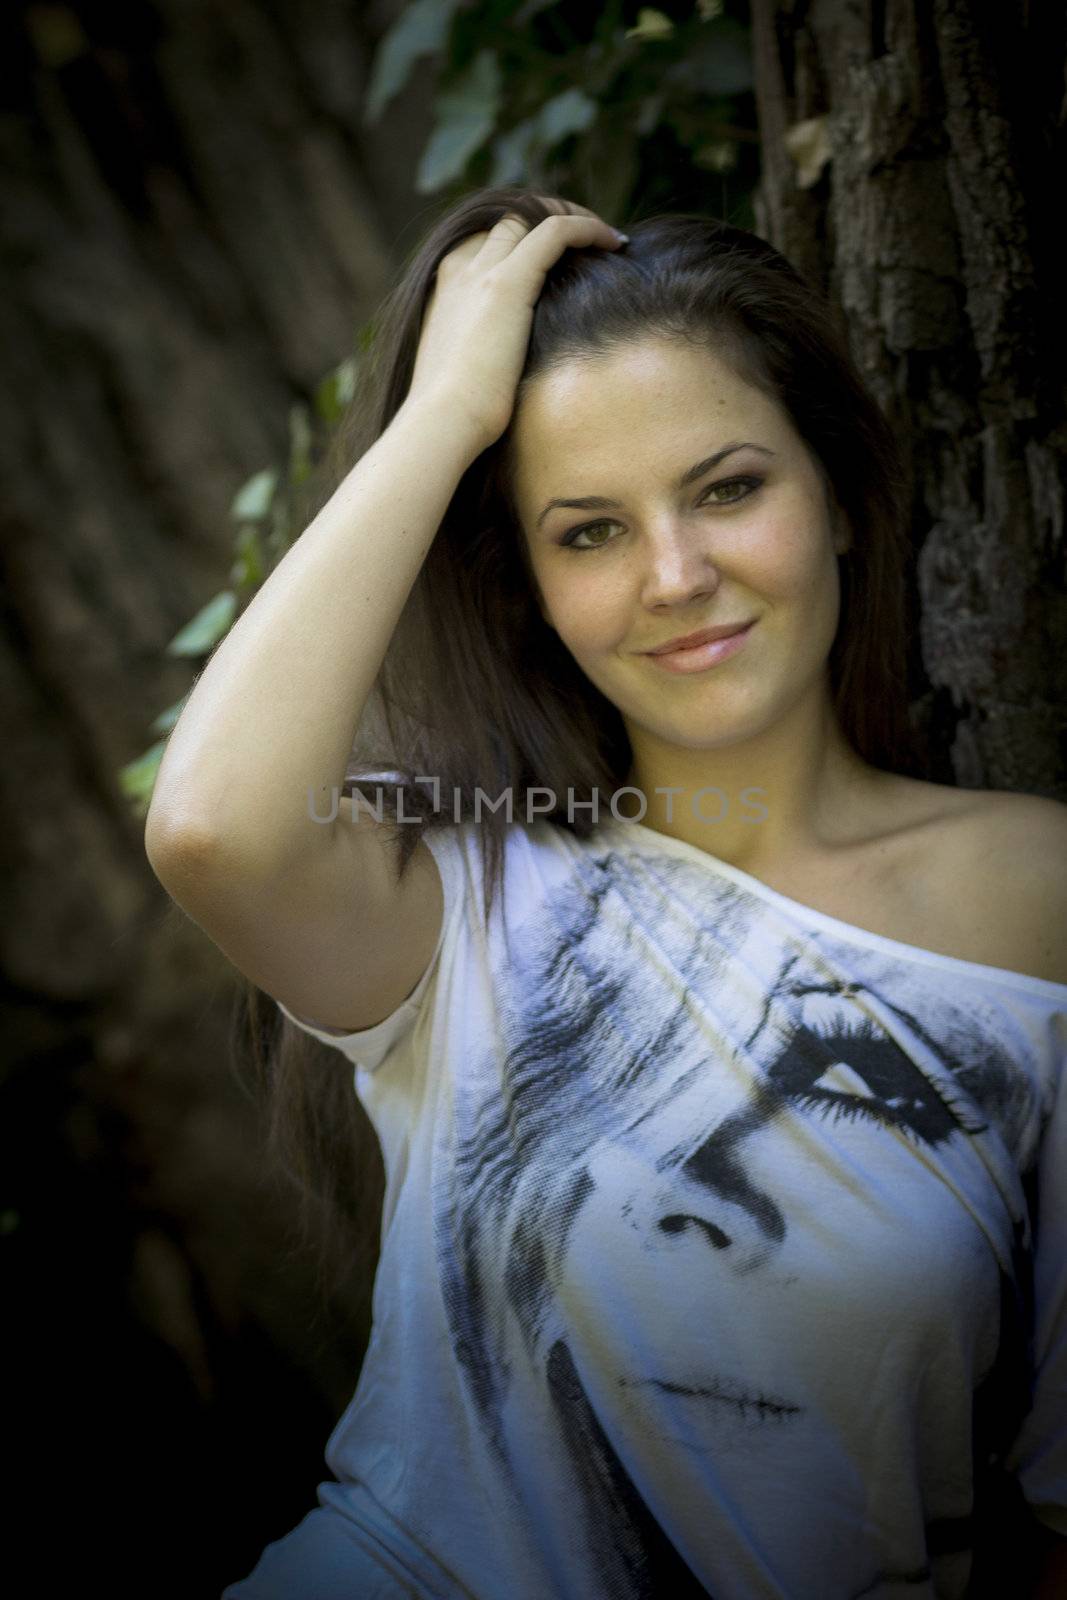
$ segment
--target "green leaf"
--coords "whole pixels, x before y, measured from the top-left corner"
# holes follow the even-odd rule
[[[527,182],[530,168],[530,156],[537,143],[538,119],[531,116],[511,129],[499,135],[492,145],[493,164],[488,181],[490,185]]]
[[[783,142],[796,167],[796,180],[799,188],[810,188],[817,182],[825,165],[832,157],[832,148],[829,136],[826,115],[804,120],[789,127],[784,134]]]
[[[315,409],[320,418],[330,427],[337,422],[354,396],[358,369],[357,359],[353,356],[340,363],[320,384],[315,395]]]
[[[294,485],[298,485],[305,480],[311,470],[311,452],[313,440],[309,409],[304,403],[298,401],[291,406],[289,412],[290,451],[289,472],[290,481]]]
[[[230,573],[230,581],[239,590],[257,587],[262,582],[264,573],[264,562],[259,530],[253,525],[246,525],[241,531],[236,542],[236,551],[237,559]]]
[[[292,540],[288,507],[280,500],[275,507],[271,528],[266,539],[267,553],[273,568],[290,547]]]
[[[197,656],[209,653],[228,630],[236,614],[237,598],[231,590],[224,590],[214,597],[168,644],[165,653],[174,656]]]
[[[150,727],[151,732],[161,734],[169,733],[175,725],[191,693],[190,689],[180,700],[162,712],[155,718]]]
[[[598,108],[595,101],[579,88],[569,88],[546,101],[535,115],[525,119],[513,128],[499,135],[493,145],[493,166],[489,182],[493,184],[528,181],[533,164],[539,155],[571,134],[585,131],[596,119]]]
[[[382,39],[375,54],[363,114],[363,124],[368,127],[379,119],[385,106],[406,83],[414,63],[421,55],[444,52],[453,14],[460,0],[414,0],[399,15]]]
[[[435,97],[436,125],[421,158],[415,181],[416,192],[424,194],[434,192],[462,174],[469,160],[492,133],[500,110],[502,87],[502,76],[496,53],[488,48],[479,52],[465,72]]]
[[[121,768],[118,774],[119,782],[123,794],[134,802],[136,811],[142,815],[147,811],[158,771],[166,746],[167,740],[161,740],[134,761]]]
[[[249,479],[236,495],[230,510],[230,516],[240,521],[260,519],[266,516],[269,510],[271,501],[278,479],[278,471],[274,469],[264,469]]]
[[[584,131],[595,121],[597,114],[597,104],[579,88],[572,87],[554,96],[542,106],[537,120],[540,134],[546,147],[550,147],[571,134]]]
[[[637,24],[625,31],[624,38],[631,38],[653,40],[670,38],[674,32],[674,22],[662,12],[652,8],[642,7],[639,11]]]
[[[695,165],[703,169],[723,173],[730,171],[737,165],[738,149],[736,142],[729,140],[705,143],[692,152],[692,159]]]

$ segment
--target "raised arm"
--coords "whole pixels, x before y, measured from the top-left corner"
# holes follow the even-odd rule
[[[442,913],[442,887],[432,855],[422,842],[403,885],[395,884],[389,832],[365,813],[356,824],[343,801],[332,824],[313,820],[308,793],[321,798],[317,813],[329,812],[332,790],[340,788],[370,695],[407,597],[465,470],[507,427],[528,342],[532,310],[546,271],[568,245],[615,244],[609,225],[586,213],[553,215],[529,231],[520,218],[505,216],[489,232],[472,234],[442,259],[423,319],[410,390],[390,424],[275,568],[204,668],[168,741],[146,822],[146,853],[163,886],[248,978],[300,1015],[351,1030],[380,1021],[414,986],[431,956]]]
[[[146,850],[154,867],[190,853],[219,852],[257,872],[301,859],[319,846],[325,829],[309,816],[309,788],[321,798],[315,809],[327,812],[331,786],[339,789],[367,701],[405,601],[460,478],[482,447],[452,406],[408,401],[283,558],[217,649],[197,681],[166,748],[146,821]]]

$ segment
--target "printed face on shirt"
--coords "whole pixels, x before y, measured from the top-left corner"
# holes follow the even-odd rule
[[[630,733],[699,749],[754,736],[775,721],[813,684],[823,693],[823,671],[840,615],[838,556],[849,540],[840,511],[829,503],[819,468],[783,409],[706,350],[651,337],[610,354],[570,362],[536,380],[520,403],[513,429],[516,501],[539,592],[541,613],[589,679],[618,707]],[[740,622],[754,623],[740,650],[706,670],[682,676],[650,662],[647,651],[705,627]],[[545,508],[551,500],[603,496],[617,504],[599,509]],[[683,474],[718,451],[738,445],[716,465],[680,489]]]
[[[598,1394],[601,1405],[628,1398],[633,1427],[647,1426],[647,1397],[654,1394],[667,1445],[683,1437],[706,1448],[728,1443],[749,1453],[786,1448],[782,1431],[798,1432],[800,1453],[815,1448],[820,1432],[849,1434],[889,1359],[899,1359],[918,1330],[942,1327],[946,1296],[984,1292],[993,1262],[986,1243],[943,1184],[920,1176],[925,1154],[960,1131],[960,1122],[893,1038],[876,997],[815,970],[800,958],[777,976],[761,1021],[738,1042],[741,1004],[735,1004],[727,1046],[710,1073],[698,1034],[681,1046],[675,1092],[641,1119],[632,1136],[623,1131],[590,1151],[586,1169],[592,1184],[569,1233],[564,1308],[592,1310],[591,1282],[605,1289],[609,1272],[616,1318],[598,1330],[593,1382],[602,1382],[605,1349],[611,1347],[616,1395]],[[651,1372],[640,1354],[644,1327],[657,1354]]]
[[[982,1121],[976,1096],[1005,1094],[1012,1064],[981,1044],[933,975],[854,952],[846,970],[800,944],[783,950],[765,939],[758,909],[744,891],[677,862],[644,877],[607,856],[604,867],[529,919],[496,972],[503,1024],[500,1043],[454,1085],[461,1140],[453,1168],[439,1162],[437,1237],[453,1339],[506,1464],[521,1455],[530,1420],[549,1401],[559,1427],[557,1470],[582,1500],[604,1564],[635,1544],[660,1548],[647,1486],[667,1483],[676,1502],[703,1506],[693,1538],[707,1540],[707,1571],[724,1532],[708,1502],[708,1481],[721,1481],[736,1516],[772,1523],[787,1564],[800,1542],[858,1593],[874,1574],[832,1567],[834,1516],[864,1518],[877,1454],[878,1394],[923,1391],[946,1427],[941,1375],[953,1328],[997,1326],[998,1263],[989,1235],[1004,1218],[1000,1197],[984,1219],[990,1179],[968,1136]],[[927,1510],[947,1523],[969,1516],[969,1480],[947,1478],[943,1503]],[[650,931],[645,944],[620,946],[618,929]],[[625,1461],[640,1460],[646,1490],[629,1481]],[[951,1425],[970,1430],[971,1396]],[[994,1342],[978,1350],[978,1365],[993,1368]]]

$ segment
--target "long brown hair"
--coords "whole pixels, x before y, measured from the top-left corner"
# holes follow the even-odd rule
[[[906,471],[889,423],[854,365],[830,304],[776,249],[753,233],[699,214],[669,214],[629,223],[630,243],[617,252],[595,247],[568,249],[549,271],[535,309],[514,415],[531,383],[558,364],[656,334],[710,349],[783,408],[811,452],[851,529],[851,547],[839,558],[842,614],[827,663],[833,700],[844,735],[862,758],[880,769],[918,774],[923,768],[909,731],[905,693],[908,653],[905,577],[909,551],[910,498]],[[564,798],[611,794],[625,785],[632,754],[620,713],[586,677],[540,613],[529,556],[513,500],[513,426],[463,474],[401,614],[352,752],[343,791],[378,799],[379,783],[359,774],[393,773],[382,814],[422,820],[392,825],[399,882],[425,829],[472,817],[477,790],[494,799],[507,790],[524,816],[527,787],[538,786],[561,798],[550,819],[584,838],[597,826],[580,806],[569,821]],[[235,1017],[235,1051],[253,1069],[266,1106],[267,1150],[296,1186],[304,1235],[320,1261],[320,1285],[374,1266],[384,1173],[376,1138],[340,1054],[297,1030],[266,995],[246,981]],[[439,260],[471,233],[488,230],[508,211],[534,226],[552,212],[542,196],[521,186],[496,186],[471,193],[443,214],[413,251],[381,306],[355,397],[301,501],[299,525],[305,526],[389,424],[408,392],[426,303]],[[506,812],[481,809],[478,835],[485,857],[486,913],[502,879]],[[438,776],[441,809],[423,781]]]

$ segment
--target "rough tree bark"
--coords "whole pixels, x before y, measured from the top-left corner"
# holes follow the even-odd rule
[[[226,1058],[234,974],[208,940],[171,905],[151,872],[115,772],[150,743],[149,722],[190,686],[190,666],[164,661],[162,647],[224,581],[232,552],[231,497],[248,476],[286,456],[286,415],[342,358],[388,286],[394,249],[427,205],[411,182],[427,133],[433,64],[426,60],[374,130],[359,121],[372,50],[402,0],[376,6],[156,0],[140,8],[33,6],[5,15],[5,111],[0,121],[6,204],[0,210],[0,449],[4,625],[0,638],[0,714],[7,732],[0,787],[2,1033],[0,1238],[8,1296],[6,1377],[23,1416],[6,1441],[21,1493],[11,1530],[36,1529],[26,1555],[51,1593],[98,1577],[111,1595],[214,1596],[307,1509],[327,1431],[349,1397],[370,1314],[359,1285],[330,1321],[315,1323],[310,1265],[294,1250],[284,1190],[262,1167],[256,1114],[231,1077]],[[63,1497],[62,1536],[40,1522],[58,1492]]]
[[[1065,260],[1058,202],[1067,153],[1067,16],[1062,7],[1021,4],[989,7],[978,0],[890,0],[890,4],[752,0],[752,32],[764,178],[754,205],[758,229],[831,294],[865,375],[905,441],[915,484],[916,581],[912,602],[920,646],[911,686],[916,724],[927,740],[934,778],[963,786],[1019,790],[1067,798],[1067,588],[1065,582],[1067,475]]]

